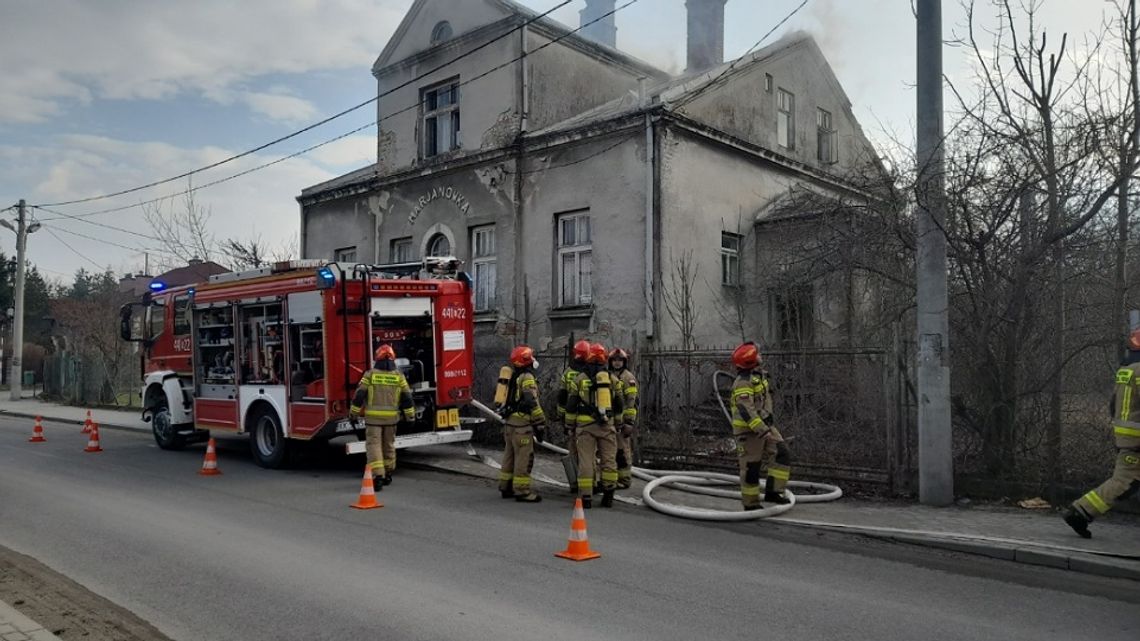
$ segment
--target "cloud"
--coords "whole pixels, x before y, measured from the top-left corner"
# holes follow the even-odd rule
[[[281,93],[245,92],[241,96],[241,100],[250,107],[253,112],[267,117],[273,120],[294,124],[310,122],[316,119],[319,112],[316,106],[305,99]]]
[[[96,99],[167,99],[186,93],[217,97],[244,90],[251,80],[271,74],[300,74],[329,69],[367,69],[401,19],[411,0],[247,0],[238,4],[225,0],[198,0],[190,3],[123,0],[112,2],[11,0],[4,5],[5,38],[0,39],[0,60],[5,60],[5,73],[0,75],[0,124],[41,122],[59,115],[64,105]],[[275,92],[268,94],[249,93],[240,100],[259,114],[288,121],[298,120],[313,107],[300,99]]]

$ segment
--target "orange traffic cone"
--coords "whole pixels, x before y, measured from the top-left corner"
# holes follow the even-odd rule
[[[86,412],[86,417],[83,428],[81,433],[86,434],[91,434],[93,422],[92,417],[91,411],[89,408]]]
[[[385,507],[382,503],[378,502],[375,495],[372,470],[370,466],[366,465],[362,481],[361,490],[359,496],[358,501],[349,507],[359,509],[373,509]]]
[[[207,476],[214,475],[220,475],[223,473],[218,469],[215,442],[214,438],[209,438],[207,447],[202,467],[198,474]]]
[[[568,546],[565,551],[555,553],[555,556],[576,561],[582,561],[600,558],[600,554],[593,551],[589,548],[585,517],[581,497],[575,499],[571,528],[569,536]]]
[[[33,436],[29,440],[29,442],[46,442],[46,438],[44,437],[41,417],[37,416],[34,423]]]
[[[98,424],[92,423],[88,444],[84,451],[87,452],[102,452],[103,450],[100,445],[99,431]]]

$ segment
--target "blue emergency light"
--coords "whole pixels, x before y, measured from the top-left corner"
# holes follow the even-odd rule
[[[149,285],[149,289],[154,292],[159,292],[165,289],[166,287],[165,283],[158,281],[152,281]]]
[[[336,276],[333,270],[328,267],[322,267],[317,272],[317,285],[318,289],[325,289],[332,288],[336,282]]]

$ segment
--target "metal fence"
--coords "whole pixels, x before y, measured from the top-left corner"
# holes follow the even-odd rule
[[[115,368],[108,367],[104,360],[96,356],[78,354],[64,350],[47,356],[43,364],[43,394],[46,398],[69,405],[132,407],[140,406],[139,392],[141,385],[140,364],[137,359],[130,359],[122,366]]]

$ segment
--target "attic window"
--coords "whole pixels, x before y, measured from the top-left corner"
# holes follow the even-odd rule
[[[449,21],[441,21],[436,24],[432,31],[431,38],[431,44],[435,45],[450,39],[453,37],[453,31]]]

